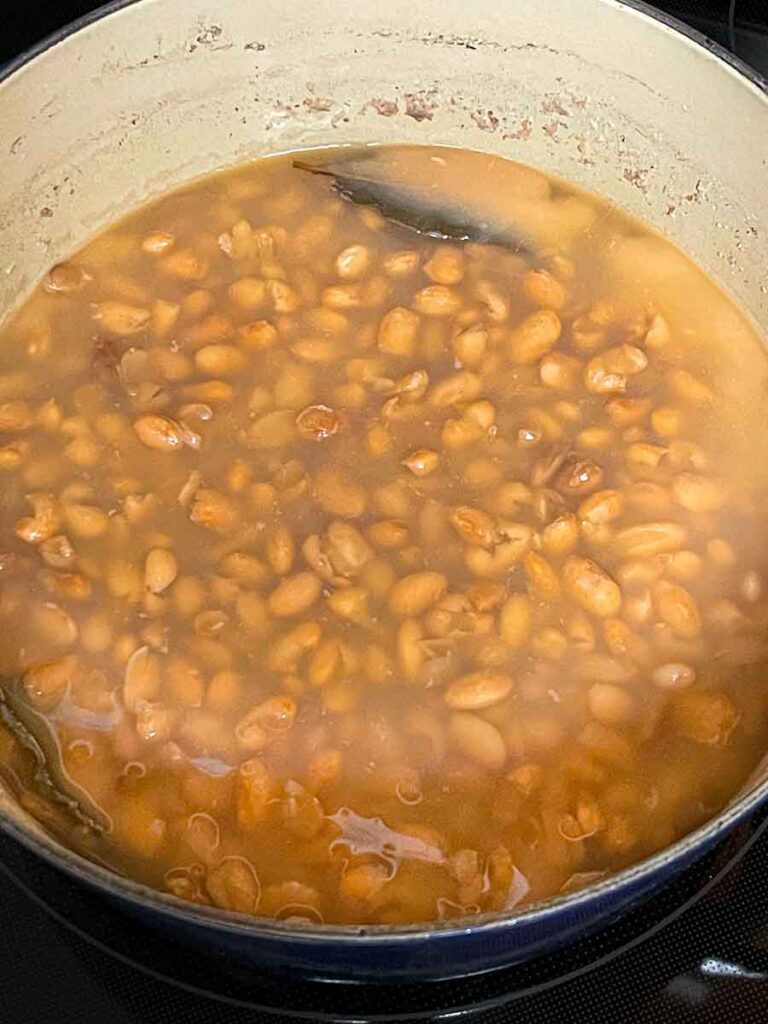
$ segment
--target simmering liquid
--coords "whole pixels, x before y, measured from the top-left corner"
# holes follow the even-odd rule
[[[739,789],[768,746],[766,543],[766,362],[758,340],[734,306],[674,247],[602,201],[512,163],[507,170],[530,246],[448,243],[415,233],[337,195],[331,182],[277,158],[254,163],[172,193],[119,222],[51,273],[0,332],[0,667],[5,695],[0,751],[3,775],[22,801],[67,841],[123,873],[190,900],[248,913],[325,922],[403,923],[516,907],[581,886],[657,851],[709,818]],[[39,744],[45,774],[72,805],[51,802],[23,736]],[[461,155],[442,149],[442,168]]]

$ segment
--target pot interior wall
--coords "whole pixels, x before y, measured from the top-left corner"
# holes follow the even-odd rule
[[[331,0],[317,7],[298,0],[144,0],[125,6],[42,53],[0,86],[0,149],[4,181],[0,209],[0,314],[8,311],[50,265],[133,204],[191,178],[241,160],[300,146],[388,140],[448,143],[496,152],[582,183],[632,210],[678,242],[746,306],[758,323],[768,323],[765,238],[768,233],[768,203],[763,192],[768,116],[766,96],[718,59],[642,13],[611,0],[529,0],[512,4],[455,0],[394,0],[386,6]]]

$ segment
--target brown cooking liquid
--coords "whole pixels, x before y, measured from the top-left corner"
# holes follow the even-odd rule
[[[731,303],[674,247],[602,201],[510,163],[535,256],[496,246],[437,242],[339,198],[329,179],[307,175],[284,156],[241,167],[166,196],[117,223],[50,275],[0,332],[0,666],[11,703],[47,753],[51,771],[106,828],[90,835],[78,819],[51,810],[33,786],[31,760],[7,728],[0,736],[2,770],[24,802],[74,844],[130,876],[197,902],[263,915],[331,922],[404,923],[510,908],[576,888],[655,852],[709,818],[735,794],[768,746],[766,546],[766,361],[757,338]]]

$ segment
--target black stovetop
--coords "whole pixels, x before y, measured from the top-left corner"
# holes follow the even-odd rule
[[[555,1024],[754,1024],[768,1020],[768,814],[743,826],[667,888],[608,927],[562,951],[486,975],[445,982],[372,986],[303,982],[277,975],[261,975],[249,965],[169,943],[162,934],[134,919],[107,911],[101,897],[65,878],[6,837],[0,837],[0,1017],[9,1024],[45,1024],[56,1021],[81,1024],[245,1024],[289,1019],[319,1021],[470,1021],[474,1024]]]
[[[386,988],[300,984],[291,978],[265,977],[228,960],[213,960],[171,946],[132,920],[114,918],[92,894],[58,875],[6,837],[0,835],[0,1022],[13,1024],[247,1024],[287,1017],[314,1020],[470,1020],[479,1024],[495,1022],[594,1024],[755,1024],[768,1021],[768,814],[751,822],[672,885],[618,923],[560,953],[483,977],[442,983]],[[657,0],[657,5],[717,40],[768,76],[768,0]],[[97,5],[87,0],[38,0],[36,6],[17,4],[0,22],[0,65],[45,35]]]

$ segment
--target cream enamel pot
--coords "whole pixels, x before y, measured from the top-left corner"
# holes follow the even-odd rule
[[[126,0],[113,3],[41,44],[0,75],[0,312],[10,311],[44,272],[108,222],[150,196],[235,162],[293,148],[364,141],[440,143],[499,153],[584,185],[645,219],[688,252],[745,308],[765,335],[768,324],[768,92],[758,76],[683,26],[633,0],[518,0],[512,4],[483,0],[393,0],[385,5],[328,0],[318,6],[297,0]],[[762,771],[714,820],[660,853],[589,888],[525,910],[427,926],[363,927],[300,925],[250,918],[185,903],[114,874],[65,849],[24,812],[7,792],[0,792],[0,827],[50,862],[101,893],[114,911],[141,915],[179,941],[195,942],[265,966],[332,978],[442,977],[496,967],[573,940],[661,886],[768,798],[768,773]]]

